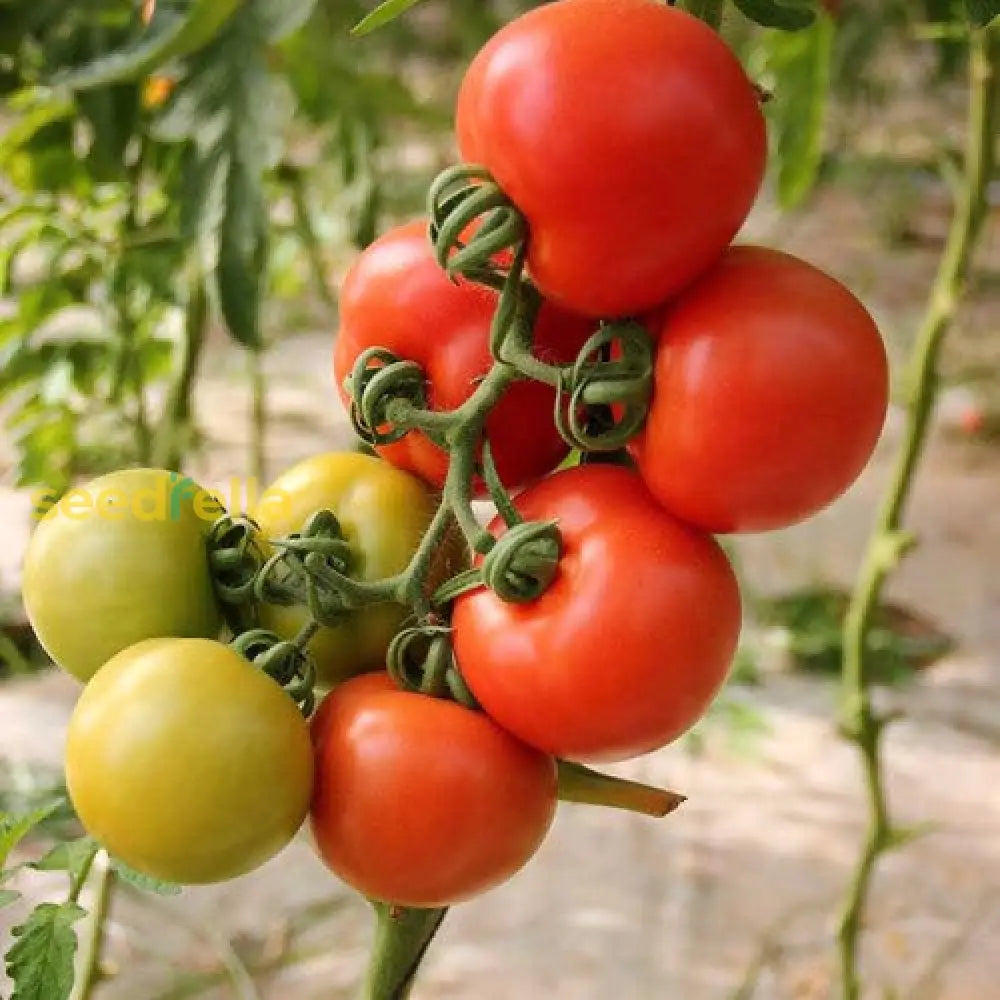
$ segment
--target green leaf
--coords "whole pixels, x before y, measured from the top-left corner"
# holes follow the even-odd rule
[[[0,888],[0,909],[10,905],[17,901],[20,897],[20,893],[16,891],[7,889]]]
[[[763,40],[766,67],[773,83],[774,95],[767,111],[773,123],[772,151],[777,167],[777,183],[779,202],[787,209],[802,203],[814,187],[822,164],[827,110],[831,85],[831,68],[835,36],[834,21],[825,15],[818,18],[809,29],[795,34],[773,33]]]
[[[65,871],[75,880],[90,863],[98,848],[97,842],[88,836],[73,840],[59,843],[38,861],[31,863],[29,867],[42,871]]]
[[[71,116],[74,110],[74,102],[67,97],[37,88],[24,95],[21,101],[15,100],[21,95],[14,95],[9,99],[10,105],[19,112],[12,123],[6,130],[0,143],[0,169],[2,169],[12,154],[34,138],[44,127]]]
[[[295,103],[288,85],[268,71],[267,59],[270,33],[275,30],[274,0],[248,0],[211,45],[190,60],[188,70],[156,130],[160,138],[189,141],[181,208],[182,227],[188,240],[197,240],[212,269],[222,314],[233,338],[246,347],[261,345],[260,311],[266,273],[269,225],[264,179],[282,157],[285,124]]]
[[[72,988],[74,976],[74,959],[77,943],[73,925],[86,914],[78,904],[68,902],[61,904],[44,903],[38,906],[25,923],[13,929],[11,933],[16,940],[6,955],[7,974],[16,985],[11,1000],[66,1000]]]
[[[736,7],[749,19],[765,27],[777,28],[787,31],[797,31],[806,28],[814,22],[815,14],[811,0],[745,0],[733,0]]]
[[[284,38],[302,26],[309,18],[316,6],[317,0],[257,0],[258,14],[263,31],[268,41],[276,42]]]
[[[1000,0],[965,0],[965,5],[969,21],[975,26],[982,27],[990,23],[995,17],[1000,16]]]
[[[142,891],[164,896],[172,896],[179,895],[182,890],[181,886],[159,880],[134,870],[118,859],[112,858],[112,869],[120,880]]]
[[[896,850],[904,848],[917,841],[929,835],[936,833],[941,830],[942,824],[937,822],[924,822],[910,825],[894,827],[889,836],[887,848],[891,850]]]
[[[32,829],[44,820],[58,808],[59,803],[53,801],[24,814],[18,815],[12,815],[6,814],[0,815],[0,870],[4,866],[11,851]]]
[[[390,22],[414,6],[420,0],[386,0],[367,15],[351,29],[351,33],[356,36],[365,35]]]
[[[57,75],[53,83],[77,90],[83,90],[141,77],[172,59],[200,50],[215,37],[240,6],[243,0],[195,0],[183,11],[160,3],[149,26],[133,43],[115,52],[104,55],[85,65]]]

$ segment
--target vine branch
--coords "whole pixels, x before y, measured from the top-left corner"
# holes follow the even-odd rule
[[[938,388],[938,360],[944,339],[954,320],[987,211],[987,189],[993,171],[1000,102],[1000,28],[984,28],[973,34],[970,58],[970,100],[964,173],[947,241],[907,372],[908,405],[905,438],[871,538],[845,621],[841,706],[843,730],[861,754],[870,817],[863,848],[842,906],[838,928],[842,1000],[859,1000],[861,988],[858,972],[858,950],[868,896],[879,859],[899,843],[891,822],[882,763],[882,736],[888,720],[876,712],[871,699],[867,657],[869,632],[886,582],[913,541],[901,531],[904,514],[927,437]]]
[[[82,946],[78,970],[70,1000],[89,1000],[101,976],[101,961],[106,933],[107,918],[114,886],[115,875],[109,860],[106,856],[102,860],[92,861],[94,872],[94,898],[86,930],[81,942]]]

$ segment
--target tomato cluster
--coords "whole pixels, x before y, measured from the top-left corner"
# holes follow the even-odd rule
[[[503,28],[471,63],[458,100],[458,134],[471,186],[432,205],[431,221],[393,229],[361,255],[344,282],[334,372],[357,427],[380,454],[318,455],[283,474],[242,522],[212,505],[192,482],[159,470],[129,470],[85,486],[91,519],[72,518],[62,504],[47,512],[32,538],[25,573],[25,604],[41,640],[57,662],[86,683],[66,743],[68,786],[84,826],[129,864],[158,877],[193,883],[231,877],[265,860],[292,837],[308,812],[317,849],[332,870],[370,898],[413,907],[443,907],[509,878],[535,853],[554,817],[561,763],[623,760],[666,746],[698,721],[723,683],[738,640],[742,614],[736,577],[713,533],[777,529],[812,515],[846,490],[871,456],[885,416],[888,366],[875,322],[842,285],[799,259],[761,247],[729,247],[762,183],[765,130],[755,89],[725,44],[699,20],[653,0],[555,0]],[[149,518],[136,497],[160,485],[169,490],[168,517]],[[587,455],[553,472],[579,442],[617,450],[613,465]],[[472,514],[473,496],[492,498],[499,516],[484,530]],[[330,689],[309,725],[292,700],[310,713],[313,684]],[[623,440],[568,429],[597,423]]]

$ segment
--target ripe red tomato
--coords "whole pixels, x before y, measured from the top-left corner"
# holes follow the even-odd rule
[[[555,580],[537,601],[525,604],[507,604],[487,589],[471,592],[456,600],[453,618],[454,649],[462,674],[481,705],[498,723],[529,744],[572,760],[616,760],[635,756],[662,746],[681,735],[702,715],[724,679],[738,640],[741,612],[737,582],[725,556],[712,538],[679,522],[660,507],[634,472],[620,467],[591,465],[556,473],[522,493],[516,504],[526,519],[557,521],[564,548]]]
[[[324,700],[311,725],[317,763],[311,826],[320,855],[339,877],[372,899],[418,907],[446,906],[469,898],[507,880],[527,862],[541,844],[554,816],[558,788],[553,758],[521,744],[484,715],[450,702],[397,689],[385,673],[360,676],[338,687]]]
[[[461,155],[469,162],[484,165],[528,221],[530,233],[528,263],[532,277],[544,295],[580,313],[605,317],[631,315],[655,307],[712,263],[741,227],[762,181],[766,157],[765,127],[757,95],[735,57],[718,35],[697,18],[655,0],[561,0],[538,7],[501,29],[476,56],[462,83],[456,114]]]
[[[465,401],[493,364],[489,348],[490,323],[497,304],[496,292],[467,282],[452,283],[436,263],[427,235],[427,222],[416,221],[385,233],[361,255],[346,277],[341,294],[341,323],[335,350],[335,377],[346,402],[343,384],[359,354],[370,347],[383,346],[401,358],[417,361],[426,372],[428,405],[435,410],[451,410]],[[554,390],[539,383],[524,381],[511,386],[485,424],[497,470],[507,487],[516,488],[554,468],[569,450],[553,427]],[[536,348],[540,356],[552,361],[572,361],[592,331],[594,324],[545,303],[536,322]],[[419,432],[412,432],[398,442],[377,449],[391,463],[440,487],[447,472],[448,455]]]
[[[731,248],[717,265],[647,325],[660,340],[655,371],[654,396],[644,432],[631,446],[642,476],[664,506],[683,519],[713,532],[758,531],[783,527],[808,517],[840,496],[863,470],[879,437],[888,404],[888,368],[883,344],[874,321],[854,296],[830,276],[787,254],[755,246]]]

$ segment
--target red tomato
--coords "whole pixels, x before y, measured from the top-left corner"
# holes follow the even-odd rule
[[[457,599],[453,617],[454,649],[462,674],[481,705],[498,723],[529,744],[572,760],[619,760],[645,753],[677,738],[702,715],[724,679],[737,642],[741,618],[739,589],[726,557],[712,538],[679,522],[660,507],[635,473],[621,467],[590,465],[557,473],[523,492],[516,506],[528,520],[557,520],[564,548],[555,580],[537,601],[511,605],[484,588]]]
[[[791,256],[764,248],[740,247],[729,250],[719,263],[648,326],[660,340],[655,371],[654,396],[644,432],[632,445],[641,475],[664,506],[683,519],[713,532],[770,530],[807,518],[842,494],[862,471],[874,448],[884,422],[888,395],[888,368],[883,344],[874,321],[854,296],[830,276]]]
[[[344,399],[343,383],[359,354],[370,347],[383,346],[400,357],[418,362],[427,374],[428,405],[435,410],[454,409],[466,400],[492,365],[489,344],[490,323],[497,304],[496,292],[464,281],[452,283],[436,263],[428,238],[426,222],[416,221],[386,233],[361,255],[346,277],[341,294],[341,324],[335,350],[335,375]],[[525,381],[512,385],[486,422],[487,433],[500,477],[509,488],[516,488],[554,468],[569,451],[553,426],[554,390],[538,383]],[[536,353],[550,361],[572,361],[594,328],[594,324],[544,303],[536,324]],[[440,487],[447,472],[448,455],[419,432],[411,432],[399,442],[377,449],[386,460]]]
[[[552,758],[518,742],[486,716],[450,702],[397,689],[385,673],[358,677],[336,688],[325,700],[311,724],[317,763],[311,827],[321,856],[337,876],[372,899],[416,907],[449,906],[492,888],[517,872],[538,849],[554,817],[557,792],[556,768]]]
[[[463,81],[458,101],[457,128],[461,153],[468,162],[484,165],[528,221],[530,233],[528,264],[534,281],[546,296],[578,312],[603,317],[631,315],[656,306],[707,268],[738,232],[755,199],[766,164],[766,133],[757,95],[737,60],[718,35],[697,18],[655,0],[561,0],[536,8],[500,30],[477,55]]]

